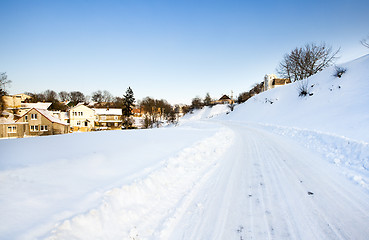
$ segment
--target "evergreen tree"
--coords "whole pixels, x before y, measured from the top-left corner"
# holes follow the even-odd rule
[[[123,125],[125,129],[129,129],[132,128],[132,124],[133,122],[131,118],[131,117],[133,114],[132,112],[134,105],[135,100],[133,91],[132,90],[129,86],[124,96],[123,97],[123,104],[122,113]]]

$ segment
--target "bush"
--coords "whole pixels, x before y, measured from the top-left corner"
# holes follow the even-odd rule
[[[347,69],[342,67],[337,67],[336,65],[335,70],[335,72],[333,76],[340,78],[341,78],[343,74],[347,71]]]
[[[314,95],[313,94],[309,92],[309,85],[307,79],[305,80],[299,81],[299,85],[298,83],[297,88],[299,95],[299,97],[305,97],[309,95],[310,96]]]

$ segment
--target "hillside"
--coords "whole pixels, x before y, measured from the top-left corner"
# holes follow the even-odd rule
[[[335,67],[328,68],[308,79],[309,92],[313,94],[313,96],[299,97],[298,88],[300,83],[296,82],[285,86],[272,89],[255,96],[239,106],[236,111],[232,112],[227,120],[241,122],[260,123],[278,126],[294,127],[302,129],[306,129],[345,137],[361,141],[369,142],[369,54],[358,59],[339,65],[347,70],[341,78],[334,77],[335,71]]]

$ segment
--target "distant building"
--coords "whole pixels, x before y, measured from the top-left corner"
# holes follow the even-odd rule
[[[7,108],[13,109],[16,108],[20,108],[22,103],[26,100],[29,99],[31,99],[31,97],[25,94],[16,94],[18,95],[3,96],[1,97],[4,103],[6,109]]]
[[[74,107],[73,107],[69,110],[69,114],[70,130],[73,131],[80,131],[85,132],[89,131],[94,130],[95,126],[95,121],[96,119],[94,110],[82,104],[78,104]]]
[[[96,108],[94,109],[96,118],[95,123],[95,129],[98,130],[114,130],[121,129],[122,125],[122,109],[112,108]]]
[[[24,137],[26,133],[27,123],[16,123],[13,118],[13,115],[5,112],[3,112],[2,116],[4,116],[0,118],[0,138],[22,138]]]
[[[233,101],[229,96],[225,95],[223,95],[220,99],[212,102],[212,104],[232,104],[233,102]]]
[[[25,124],[26,127],[23,132],[24,136],[37,136],[48,135],[65,134],[69,132],[69,128],[68,124],[63,123],[60,119],[55,118],[50,112],[44,109],[40,109],[32,108],[17,120],[14,122],[20,124]]]
[[[276,78],[278,77],[274,74],[266,74],[264,78],[264,86],[263,90],[266,91],[268,90],[276,87],[285,85],[291,83],[290,79],[286,78]]]

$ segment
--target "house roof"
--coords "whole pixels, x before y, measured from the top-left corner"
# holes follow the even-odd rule
[[[50,102],[40,102],[36,103],[21,103],[21,107],[23,108],[27,108],[32,109],[32,108],[39,109],[43,109],[45,110],[49,108],[50,107],[52,103]]]
[[[75,106],[70,108],[68,111],[71,111],[75,109],[76,108],[80,107],[91,110],[92,112],[93,110],[93,109],[87,106],[82,103],[79,103]]]
[[[38,112],[50,121],[54,123],[56,123],[64,125],[69,125],[63,122],[59,119],[53,116],[49,111],[44,109],[39,109],[33,108],[31,109],[24,114],[23,113],[22,117],[28,113],[32,110],[34,109],[35,110]],[[20,120],[15,121],[17,122]]]
[[[219,100],[231,100],[227,95],[223,95]]]
[[[93,109],[97,115],[122,115],[122,109],[114,108],[95,108]]]

